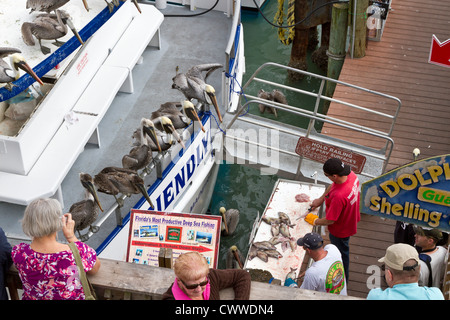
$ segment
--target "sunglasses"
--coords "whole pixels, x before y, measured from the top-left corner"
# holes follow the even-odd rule
[[[206,286],[209,282],[209,278],[207,277],[205,281],[195,284],[193,284],[187,285],[184,281],[180,279],[181,283],[182,282],[186,289],[192,290],[197,288],[199,286]]]

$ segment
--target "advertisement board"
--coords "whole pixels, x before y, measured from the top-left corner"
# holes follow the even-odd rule
[[[131,212],[130,223],[130,228],[127,251],[127,261],[140,264],[145,264],[153,266],[158,266],[158,257],[160,248],[172,248],[174,261],[182,252],[196,251],[204,256],[212,268],[217,268],[221,226],[221,216],[195,214],[175,213],[133,209]]]
[[[361,193],[360,212],[368,214],[377,215],[382,217],[406,222],[428,228],[436,228],[448,232],[450,231],[450,170],[449,165],[450,159],[450,155],[442,155],[408,164],[362,184]]]

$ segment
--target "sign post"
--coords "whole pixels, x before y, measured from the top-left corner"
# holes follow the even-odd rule
[[[160,248],[170,248],[173,252],[174,259],[183,252],[196,251],[205,257],[211,268],[217,268],[221,226],[221,216],[162,212],[132,209],[130,221],[130,230],[127,251],[127,262],[158,266],[158,257]]]
[[[360,209],[361,213],[376,215],[385,218],[407,222],[427,228],[436,228],[446,232],[450,232],[450,155],[442,155],[411,163],[362,184],[361,189],[361,196]]]

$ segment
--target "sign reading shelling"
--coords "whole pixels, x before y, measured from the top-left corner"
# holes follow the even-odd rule
[[[171,248],[173,252],[174,261],[182,252],[196,251],[204,256],[212,268],[217,268],[221,226],[221,216],[162,212],[131,209],[130,230],[127,251],[127,261],[140,264],[145,264],[153,266],[158,266],[158,257],[160,248]]]
[[[361,193],[360,212],[368,214],[376,215],[386,218],[393,219],[410,223],[428,228],[436,228],[446,232],[450,232],[450,155],[443,155],[412,163],[391,171],[381,176],[366,182],[362,184]]]
[[[298,155],[308,158],[308,159],[324,163],[330,158],[337,158],[346,164],[350,166],[353,172],[357,174],[361,173],[366,161],[366,157],[345,149],[339,148],[335,146],[327,144],[304,137],[300,137],[295,150]]]

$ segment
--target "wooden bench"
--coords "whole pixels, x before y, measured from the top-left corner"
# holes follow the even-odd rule
[[[134,66],[151,40],[157,33],[157,42],[159,47],[159,28],[163,20],[163,15],[151,5],[140,4],[143,13],[141,15],[129,1],[122,5],[117,13],[125,14],[121,10],[128,10],[133,16],[129,24],[115,45],[110,49],[110,54],[99,65],[98,69],[65,117],[58,119],[60,125],[31,169],[26,175],[4,172],[0,172],[0,201],[22,205],[26,205],[38,198],[55,196],[64,207],[61,186],[62,182],[87,143],[96,143],[100,148],[100,141],[98,131],[98,126],[118,92],[127,80],[126,88],[132,88],[131,72]],[[119,61],[122,63],[106,63],[111,56],[110,62]],[[73,65],[72,68],[79,68],[79,65]],[[71,116],[72,121],[67,119],[67,115]],[[130,41],[134,41],[133,46]]]

